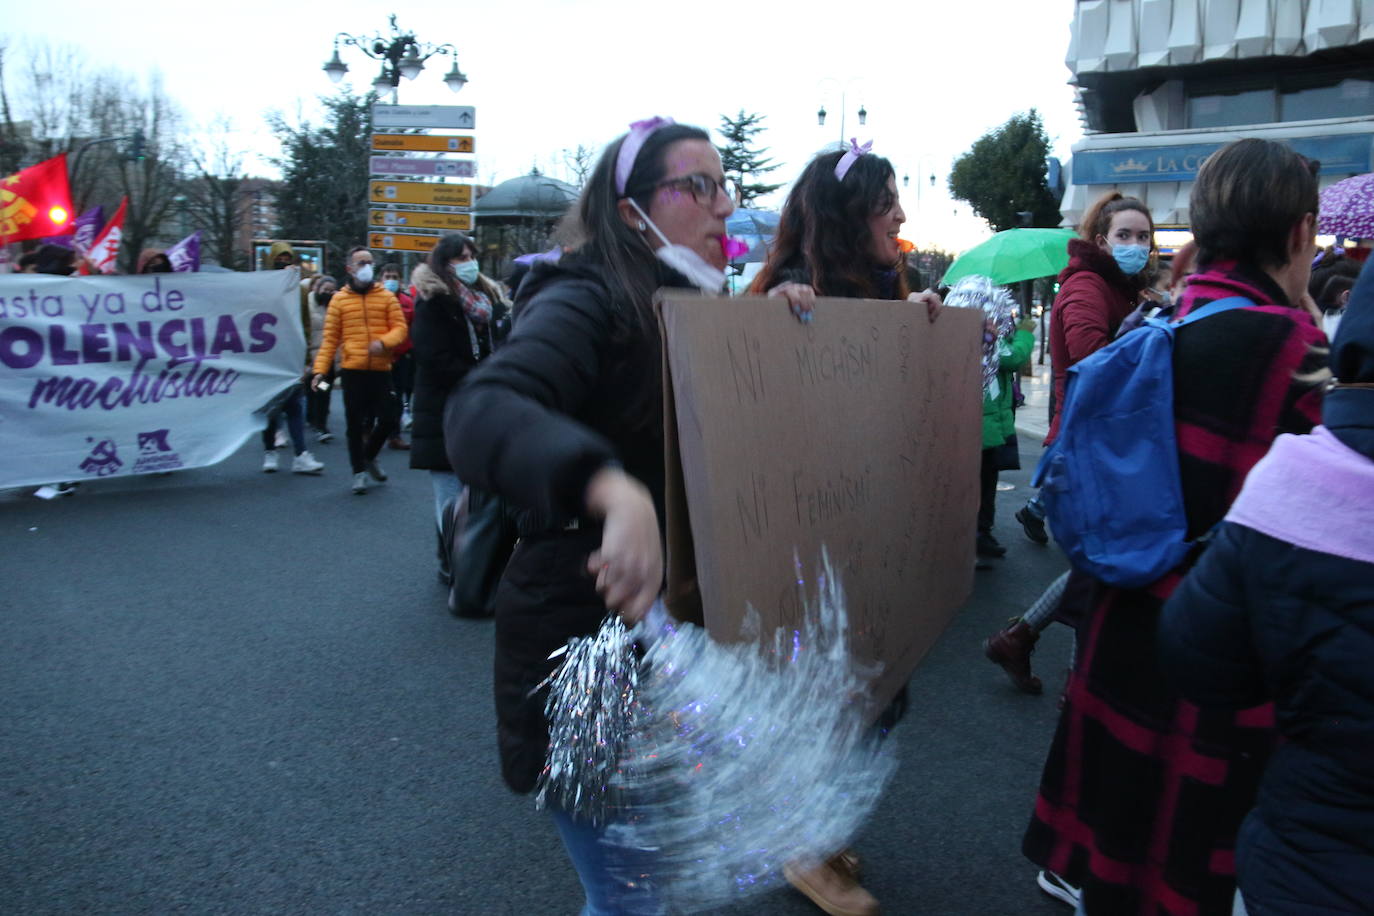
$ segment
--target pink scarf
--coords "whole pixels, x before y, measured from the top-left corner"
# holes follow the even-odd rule
[[[1374,461],[1345,445],[1324,426],[1316,426],[1310,435],[1280,434],[1265,457],[1255,465],[1225,519],[1309,550],[1374,564]]]

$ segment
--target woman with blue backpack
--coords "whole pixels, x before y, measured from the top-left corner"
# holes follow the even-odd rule
[[[1197,546],[1174,568],[1141,586],[1097,584],[1089,613],[1079,631],[1079,649],[1023,849],[1029,859],[1079,889],[1078,911],[1093,914],[1191,913],[1200,916],[1229,916],[1235,891],[1234,845],[1241,820],[1253,804],[1259,777],[1276,739],[1272,704],[1237,710],[1202,709],[1182,698],[1161,673],[1157,650],[1160,609],[1201,553]],[[1178,469],[1176,474],[1188,542],[1200,542],[1222,520],[1248,473],[1280,432],[1307,433],[1319,420],[1321,392],[1312,375],[1323,366],[1325,338],[1305,308],[1306,285],[1315,243],[1317,187],[1313,165],[1281,143],[1243,139],[1216,152],[1203,164],[1191,192],[1190,213],[1200,269],[1188,281],[1177,315],[1186,321],[1171,332],[1172,407]],[[1069,385],[1061,437],[1069,434],[1081,376]],[[1124,480],[1104,498],[1130,500],[1130,484]],[[1099,361],[1115,347],[1131,346],[1135,331],[1093,357]]]

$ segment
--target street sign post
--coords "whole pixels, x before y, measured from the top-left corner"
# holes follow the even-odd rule
[[[433,229],[453,231],[472,231],[472,216],[468,213],[445,211],[379,210],[374,209],[369,211],[369,226],[393,229]]]
[[[375,128],[414,128],[475,129],[475,108],[471,106],[404,106],[375,103],[372,107],[372,123]]]
[[[368,247],[375,250],[428,252],[433,249],[440,239],[440,235],[426,235],[380,232],[370,232],[369,237]]]
[[[369,161],[370,174],[420,176],[443,176],[472,178],[476,176],[476,160],[411,159],[391,156],[370,156]]]
[[[375,203],[404,203],[437,206],[471,207],[472,202],[472,186],[467,184],[446,184],[404,181],[370,180],[369,200]]]
[[[396,150],[424,152],[472,153],[476,150],[473,136],[456,135],[382,134],[373,134],[372,139],[372,150]]]

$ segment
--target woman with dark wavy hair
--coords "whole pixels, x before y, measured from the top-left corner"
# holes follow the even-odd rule
[[[893,167],[888,160],[851,140],[849,148],[820,153],[807,165],[790,192],[782,210],[778,231],[767,260],[749,288],[751,292],[785,297],[800,315],[810,314],[816,296],[880,299],[909,299],[926,303],[933,321],[941,302],[932,292],[911,293],[907,281],[903,254],[897,236],[906,216],[900,204]]]
[[[820,153],[807,165],[789,193],[782,210],[777,236],[764,266],[751,285],[750,292],[784,297],[800,319],[810,321],[816,296],[916,301],[924,303],[933,322],[942,302],[934,292],[911,293],[897,236],[906,218],[899,199],[893,167],[887,159],[869,152],[872,143],[861,145],[852,139],[848,148]],[[878,901],[858,883],[857,861],[851,852],[843,851],[815,867],[790,866],[784,871],[791,884],[827,912],[853,914],[878,913]],[[881,728],[895,724],[906,704],[905,689],[881,719]]]

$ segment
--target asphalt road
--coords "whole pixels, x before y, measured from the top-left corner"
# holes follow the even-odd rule
[[[498,780],[490,684],[492,626],[450,617],[434,574],[431,496],[426,474],[406,470],[404,454],[383,452],[392,480],[359,498],[349,494],[345,447],[338,441],[314,451],[328,466],[322,478],[262,474],[255,442],[215,468],[89,484],[73,496],[45,503],[22,491],[0,491],[0,794],[0,912],[18,914],[574,914],[582,896],[550,822]],[[855,842],[870,888],[889,914],[1061,914],[1070,910],[1041,894],[1018,848],[1053,727],[1071,637],[1061,626],[1048,630],[1035,660],[1048,690],[1040,699],[1017,694],[980,652],[980,640],[1031,601],[1063,567],[1058,554],[1027,542],[1010,516],[1027,492],[1027,470],[1003,475],[1018,488],[1002,495],[999,534],[1012,553],[993,570],[979,573],[976,593],[912,679],[911,712],[894,734],[902,765],[878,812]],[[729,911],[754,916],[818,913],[805,899],[786,887]],[[1030,444],[1022,455],[1028,469],[1039,451]]]

